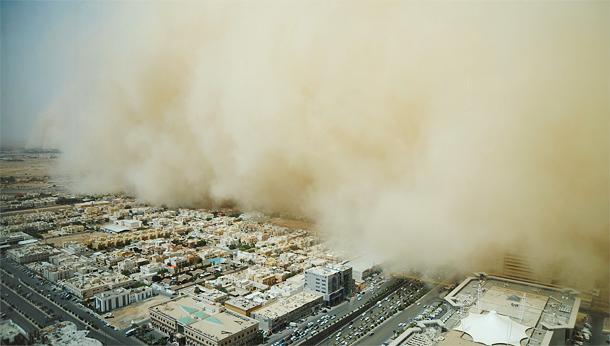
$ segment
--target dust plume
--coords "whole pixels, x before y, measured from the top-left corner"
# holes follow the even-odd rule
[[[231,200],[244,209],[286,212],[315,220],[317,227],[332,243],[349,251],[385,255],[404,269],[433,270],[448,267],[461,271],[497,268],[505,252],[523,253],[533,259],[534,266],[558,279],[578,283],[580,287],[607,286],[609,257],[608,142],[609,90],[609,2],[488,2],[301,1],[209,2],[111,3],[118,8],[87,39],[77,43],[80,65],[69,67],[74,77],[63,97],[50,106],[38,137],[63,151],[61,169],[73,177],[76,191],[96,192],[127,191],[148,202],[197,207]]]

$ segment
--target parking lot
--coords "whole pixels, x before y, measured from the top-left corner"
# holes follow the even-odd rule
[[[7,316],[23,322],[26,327],[34,331],[59,321],[73,321],[79,329],[89,330],[89,335],[107,345],[138,345],[142,343],[135,338],[125,336],[124,332],[113,328],[90,309],[77,302],[75,298],[65,292],[58,286],[37,276],[30,269],[7,258],[0,258],[0,283],[2,290],[1,298],[3,311],[6,306],[8,311]]]
[[[349,300],[331,308],[326,308],[318,310],[316,314],[292,323],[292,326],[289,325],[283,330],[270,336],[266,342],[266,344],[275,346],[284,345],[295,343],[303,343],[312,336],[322,332],[327,328],[335,323],[339,320],[353,311],[358,309],[365,305],[369,299],[392,286],[394,282],[376,274],[368,279],[367,283],[367,287],[361,294],[353,296]]]
[[[369,335],[374,335],[376,326],[377,327],[396,314],[409,306],[427,292],[422,283],[413,281],[408,283],[385,298],[376,302],[373,307],[364,312],[354,319],[346,326],[323,341],[321,344],[330,345],[347,345],[355,343],[362,338]]]

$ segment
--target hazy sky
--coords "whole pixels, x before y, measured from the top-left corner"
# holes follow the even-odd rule
[[[400,269],[434,270],[448,266],[456,270],[475,271],[502,264],[502,253],[516,251],[533,256],[536,269],[587,288],[608,286],[608,188],[609,2],[543,1],[328,1],[322,0],[148,1],[64,2],[2,2],[2,144],[24,144],[35,125],[37,143],[62,150],[58,171],[70,177],[75,192],[126,192],[153,204],[195,207],[232,202],[244,210],[281,211],[314,219],[321,234],[347,251],[385,255],[399,262]],[[429,255],[441,243],[442,251]]]
[[[23,146],[27,141],[29,135],[39,116],[62,91],[66,82],[72,78],[70,67],[77,63],[79,48],[74,42],[94,31],[111,6],[107,4],[72,1],[59,2],[53,1],[0,1],[1,24],[1,85],[0,140],[1,146]]]

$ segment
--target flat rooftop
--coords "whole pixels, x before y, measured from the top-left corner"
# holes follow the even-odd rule
[[[462,315],[456,314],[455,324],[446,326],[452,328],[459,324],[460,319],[471,313],[480,314],[485,312],[494,311],[501,315],[506,316],[519,323],[528,327],[526,333],[529,338],[522,340],[522,345],[545,345],[552,335],[554,330],[573,328],[575,323],[581,300],[568,289],[561,289],[545,285],[525,282],[493,276],[488,276],[481,280],[475,277],[470,277],[465,280],[444,298],[456,309],[464,311]],[[471,345],[475,344],[470,337],[466,334],[452,330],[446,336],[446,340],[439,345],[452,345],[457,344]]]
[[[255,312],[256,316],[263,316],[272,319],[282,316],[316,300],[322,300],[323,295],[315,292],[303,291],[286,298],[280,299],[262,308]]]
[[[323,276],[327,276],[332,275],[338,273],[338,271],[337,270],[326,267],[320,266],[315,266],[317,267],[312,267],[306,270],[306,273],[311,273],[317,275]]]
[[[242,330],[258,324],[258,321],[238,314],[219,310],[219,307],[207,304],[188,296],[186,296],[152,307],[151,310],[155,310],[163,313],[178,321],[182,325],[187,326],[219,340],[223,339]]]
[[[253,300],[242,297],[235,297],[237,298],[232,298],[228,300],[223,304],[228,305],[230,305],[240,309],[246,311],[253,309],[262,305],[262,302],[258,302]]]

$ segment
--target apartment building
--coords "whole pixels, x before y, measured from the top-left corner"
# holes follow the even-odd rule
[[[257,344],[259,340],[258,321],[253,319],[233,312],[219,306],[208,304],[194,297],[186,296],[150,307],[149,312],[153,327],[159,331],[169,335],[180,334],[184,335],[186,346],[225,346],[232,345],[241,346]]]
[[[305,271],[305,284],[304,288],[307,290],[323,294],[324,302],[328,305],[334,305],[340,302],[353,292],[354,284],[352,277],[352,268],[344,265],[328,265],[323,267],[314,267],[310,268]]]

